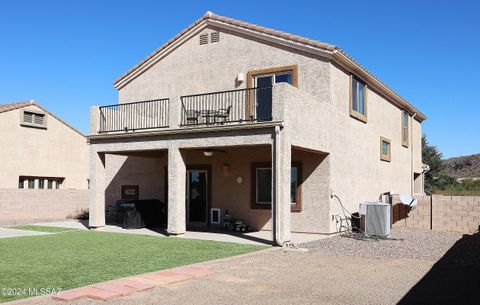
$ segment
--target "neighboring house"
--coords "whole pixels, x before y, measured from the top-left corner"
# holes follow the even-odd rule
[[[378,200],[379,195],[387,191],[403,194],[422,193],[421,124],[427,117],[337,47],[324,43],[213,14],[207,13],[114,82],[119,94],[119,104],[92,108],[90,144],[91,182],[90,227],[105,226],[105,210],[126,194],[125,190],[142,199],[159,199],[168,202],[168,233],[183,234],[188,226],[214,226],[225,212],[243,220],[256,230],[272,230],[275,241],[279,244],[289,241],[292,232],[331,233],[336,231],[334,216],[343,214],[339,199],[350,212],[357,211],[360,202]]]
[[[87,209],[85,194],[81,195],[67,190],[81,190],[86,194],[88,187],[89,172],[88,163],[88,147],[86,138],[78,131],[33,101],[27,101],[0,105],[0,123],[1,133],[0,142],[2,162],[0,168],[1,173],[0,178],[0,221],[12,223],[23,222],[31,220],[65,218],[67,213],[71,213],[82,208]],[[71,198],[67,194],[74,193]]]

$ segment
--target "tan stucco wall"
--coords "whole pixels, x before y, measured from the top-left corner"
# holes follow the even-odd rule
[[[207,28],[179,47],[140,76],[119,90],[119,102],[126,102],[146,100],[161,98],[174,98],[184,95],[245,88],[246,81],[240,84],[236,84],[236,78],[239,73],[246,75],[248,71],[279,66],[298,64],[299,77],[298,84],[299,89],[316,95],[319,100],[328,97],[328,63],[317,59],[299,54],[297,51],[282,49],[225,32],[220,32],[220,42],[200,45],[198,35],[213,31]]]
[[[18,188],[19,176],[61,177],[65,178],[61,186],[62,189],[87,189],[89,176],[88,161],[88,146],[84,137],[52,116],[47,114],[47,129],[20,126],[21,110],[31,109],[35,111],[44,111],[33,105],[25,108],[0,113],[0,130],[2,130],[0,140],[0,151],[3,161],[1,167],[0,188]]]
[[[164,98],[170,99],[170,129],[178,128],[179,116],[179,96],[240,88],[245,88],[246,82],[236,83],[238,72],[246,75],[249,70],[298,64],[298,89],[282,83],[274,86],[273,117],[283,121],[282,138],[289,145],[310,150],[312,154],[325,156],[325,160],[316,166],[313,174],[305,187],[317,204],[305,208],[304,216],[292,214],[292,231],[318,231],[326,233],[335,231],[335,223],[332,219],[333,215],[342,214],[337,199],[330,198],[330,194],[337,195],[351,212],[357,211],[359,202],[377,200],[379,194],[388,191],[405,194],[410,193],[411,185],[411,161],[413,157],[414,171],[421,172],[421,124],[413,119],[413,151],[401,145],[401,110],[387,101],[378,92],[368,90],[368,120],[366,124],[349,116],[349,74],[327,60],[289,49],[259,42],[226,32],[220,32],[220,42],[199,46],[198,35],[184,43],[140,76],[119,90],[119,103]],[[203,147],[266,144],[270,145],[272,140],[270,134],[262,135],[252,132],[251,138],[244,132],[221,134],[210,134],[167,136],[142,140],[115,140],[109,143],[92,145],[92,151],[104,151]],[[380,136],[389,138],[392,143],[392,162],[380,161]],[[239,215],[246,215],[248,210],[243,211],[236,205]],[[241,204],[249,206],[249,198]],[[200,34],[212,31],[205,28]],[[241,171],[249,170],[248,164]]]
[[[234,217],[245,220],[253,229],[271,229],[271,210],[251,209],[251,163],[256,162],[271,162],[271,148],[267,146],[254,146],[252,147],[244,147],[226,148],[227,153],[216,152],[213,157],[207,157],[199,150],[182,150],[182,156],[186,166],[197,165],[210,165],[212,172],[212,189],[211,208],[221,208],[224,213],[227,209]],[[165,199],[165,168],[167,164],[166,152],[158,151],[154,157],[129,156],[106,154],[106,193],[105,197],[107,206],[112,206],[121,196],[121,186],[130,184],[139,185],[139,199]],[[292,153],[292,161],[302,163],[302,212],[292,214],[292,230],[300,232],[324,232],[328,230],[329,194],[328,167],[328,156],[295,150]],[[235,181],[239,175],[245,180],[240,185]],[[228,165],[228,173],[224,173],[224,165]]]
[[[154,199],[165,200],[165,179],[164,172],[166,164],[166,153],[158,152],[158,156],[146,157],[119,155],[107,154],[105,159],[106,177],[106,186],[105,195],[106,205],[114,207],[117,200],[121,199],[121,185],[139,185],[139,199]]]
[[[411,150],[412,144],[407,148],[402,146],[401,131],[401,109],[388,102],[376,91],[368,90],[368,122],[364,123],[351,117],[349,113],[349,74],[332,64],[331,69],[332,80],[331,85],[331,125],[329,130],[331,138],[331,186],[333,194],[339,196],[346,208],[351,212],[358,211],[358,206],[361,202],[378,200],[379,194],[388,191],[398,194],[411,194],[411,161],[413,156],[414,165],[414,171],[421,172],[421,124],[414,120],[413,127],[413,155]],[[385,137],[391,140],[391,162],[380,161],[380,137]],[[341,214],[340,206],[337,201],[332,201],[331,215]],[[336,225],[332,220],[332,231]]]

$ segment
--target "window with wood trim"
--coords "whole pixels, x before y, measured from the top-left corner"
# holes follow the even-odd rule
[[[21,113],[21,125],[24,126],[46,128],[47,122],[46,118],[46,114],[44,113],[34,111],[26,110],[22,110]]]
[[[272,196],[272,171],[270,163],[252,163],[252,188],[251,209],[271,209]],[[301,212],[302,210],[301,198],[302,168],[302,164],[299,162],[292,162],[291,170],[290,199],[292,212]]]
[[[351,75],[350,78],[350,99],[349,97],[350,103],[350,115],[355,118],[363,122],[367,122],[367,85],[355,76]]]
[[[404,147],[408,147],[409,143],[409,116],[407,112],[406,111],[402,111],[402,121],[401,119],[402,125],[402,144]]]
[[[391,140],[384,137],[380,137],[380,158],[383,161],[391,162]]]
[[[294,87],[298,87],[298,65],[291,65],[289,66],[273,67],[269,68],[249,71],[247,74],[247,88],[262,88],[261,91],[252,94],[248,92],[248,115],[253,119],[261,121],[264,120],[271,120],[272,87],[275,83],[288,83]]]

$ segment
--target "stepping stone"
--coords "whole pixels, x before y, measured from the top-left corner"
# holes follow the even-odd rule
[[[142,276],[142,277],[156,281],[159,285],[167,285],[176,283],[192,279],[193,277],[189,275],[185,274],[180,274],[175,272],[165,271],[161,271],[163,272],[159,272],[146,275]]]
[[[129,278],[143,284],[148,285],[152,285],[155,287],[157,287],[163,285],[163,283],[160,283],[160,282],[153,279],[150,279],[143,276],[135,276],[137,277]]]
[[[180,268],[173,271],[172,272],[184,275],[186,275],[194,277],[201,277],[213,274],[215,273],[215,271],[207,269],[203,269],[192,267],[183,267],[185,268]]]
[[[142,291],[154,288],[155,287],[154,285],[150,283],[146,283],[139,281],[134,277],[131,278],[123,279],[116,281],[117,284],[134,288],[138,291]]]
[[[91,287],[85,287],[86,295],[88,297],[97,300],[107,301],[113,298],[122,296],[122,294],[117,292],[112,291],[93,287],[89,286]]]
[[[112,282],[103,283],[92,285],[91,287],[99,289],[106,290],[121,294],[123,296],[127,295],[133,292],[140,291],[132,287],[121,285],[118,284],[118,281],[114,281]]]

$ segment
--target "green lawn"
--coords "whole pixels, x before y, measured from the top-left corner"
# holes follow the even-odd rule
[[[249,245],[169,237],[170,238],[118,233],[111,233],[94,231],[74,230],[67,232],[49,235],[9,238],[0,239],[0,288],[56,288],[69,289],[112,279],[165,269],[188,264],[241,254],[266,248],[265,246]],[[0,303],[28,296],[6,296],[0,294]]]
[[[32,225],[24,225],[22,226],[16,226],[10,227],[8,228],[15,229],[24,230],[35,231],[53,233],[64,232],[68,231],[77,230],[77,229],[61,227],[46,226]]]

